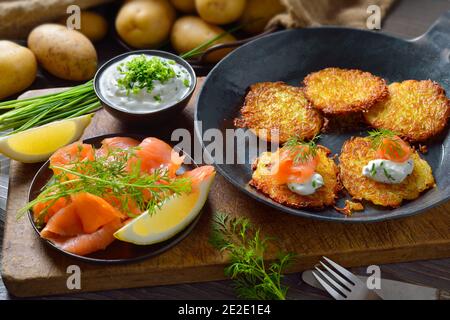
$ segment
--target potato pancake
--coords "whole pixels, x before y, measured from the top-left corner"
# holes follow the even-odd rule
[[[368,72],[352,69],[328,68],[309,74],[304,80],[306,98],[312,103],[313,107],[322,111],[326,114],[339,115],[349,113],[365,111],[372,107],[376,103],[386,98],[388,94],[388,89],[384,79],[375,76]]]
[[[265,82],[252,85],[245,99],[245,103],[241,111],[242,118],[235,120],[235,125],[239,127],[248,127],[261,138],[270,141],[272,141],[271,130],[278,130],[279,134],[279,142],[283,143],[293,136],[297,136],[303,139],[311,139],[319,133],[323,124],[323,119],[319,112],[311,108],[309,103],[305,97],[302,88],[294,87],[281,82]]]
[[[364,115],[367,122],[371,125],[376,128],[388,129],[396,132],[402,137],[412,142],[419,142],[427,140],[443,131],[447,124],[450,114],[450,103],[443,88],[436,83],[430,80],[425,81],[409,80],[401,83],[392,83],[389,87],[390,97],[384,101],[377,104],[366,113]]]
[[[269,197],[276,202],[294,208],[306,208],[318,210],[322,209],[327,206],[331,206],[335,204],[338,192],[342,189],[338,179],[338,168],[333,159],[327,156],[331,153],[327,148],[319,146],[317,153],[319,160],[316,170],[324,179],[324,186],[318,189],[314,194],[307,196],[300,195],[291,191],[286,184],[276,184],[270,174],[270,170],[272,166],[272,153],[268,152],[264,153],[257,159],[253,165],[254,172],[251,180],[249,184],[257,189]]]
[[[435,183],[431,168],[425,160],[421,159],[418,153],[414,151],[411,157],[414,162],[414,168],[412,173],[401,184],[386,184],[375,181],[362,175],[363,167],[367,165],[370,161],[377,158],[377,151],[372,147],[372,143],[370,138],[354,137],[344,143],[341,154],[339,158],[340,179],[344,187],[354,199],[370,201],[377,205],[388,207],[399,207],[403,200],[413,200],[419,197],[421,192],[433,187]]]

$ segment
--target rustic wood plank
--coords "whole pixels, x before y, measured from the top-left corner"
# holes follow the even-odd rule
[[[89,291],[217,280],[223,279],[223,270],[226,260],[208,244],[208,239],[211,214],[217,210],[224,211],[234,215],[246,215],[262,228],[263,232],[279,238],[284,250],[297,253],[300,257],[290,272],[304,270],[313,266],[323,254],[333,258],[339,258],[339,262],[346,266],[355,266],[445,257],[450,256],[450,204],[442,206],[422,215],[405,219],[373,224],[340,224],[304,219],[280,213],[247,197],[218,175],[211,192],[208,203],[199,224],[190,236],[174,248],[159,256],[140,263],[116,266],[102,266],[83,263],[66,257],[45,246],[36,235],[27,219],[16,220],[16,213],[26,202],[27,191],[31,180],[39,165],[25,165],[13,161],[11,165],[10,189],[3,252],[3,280],[12,294],[19,296],[44,295],[69,292],[66,286],[66,269],[68,265],[77,264],[82,268],[82,291]],[[110,133],[133,132],[151,135],[166,134],[175,128],[184,127],[192,131],[194,103],[193,99],[184,112],[162,131],[147,128],[127,127],[102,110],[97,113],[84,135],[86,137]],[[269,252],[268,259],[275,258],[274,252]]]

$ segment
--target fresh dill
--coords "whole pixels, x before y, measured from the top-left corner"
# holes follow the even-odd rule
[[[368,131],[369,137],[371,139],[372,147],[373,149],[378,150],[381,146],[383,142],[383,140],[387,138],[395,142],[394,137],[398,134],[388,129],[379,129],[377,130]]]
[[[75,161],[63,166],[49,166],[55,173],[53,177],[43,189],[37,198],[30,202],[19,211],[19,217],[38,203],[46,203],[47,207],[42,211],[45,215],[47,210],[55,201],[61,198],[68,198],[72,195],[82,192],[86,192],[104,198],[114,197],[120,206],[120,210],[132,217],[136,216],[130,210],[131,201],[141,212],[148,211],[151,215],[156,209],[161,206],[166,198],[173,195],[191,192],[191,182],[189,178],[170,178],[166,169],[157,169],[150,173],[141,172],[141,161],[134,157],[136,148],[125,151],[119,149],[110,151],[103,155],[96,155],[93,160],[86,159],[82,161]]]
[[[316,157],[317,153],[317,146],[316,141],[321,137],[318,135],[313,138],[313,139],[309,141],[305,141],[305,140],[297,136],[290,137],[282,147],[287,149],[293,157],[293,163],[298,164],[305,163]]]
[[[295,256],[290,253],[285,254],[279,253],[277,261],[273,262],[268,266],[264,261],[264,257],[270,238],[262,237],[259,229],[256,229],[247,218],[241,217],[230,217],[226,214],[218,212],[213,216],[213,227],[210,239],[210,243],[216,248],[223,252],[229,252],[230,265],[225,270],[225,275],[234,280],[234,287],[239,298],[246,299],[271,300],[285,300],[288,287],[281,285],[282,274],[285,269],[293,260]]]

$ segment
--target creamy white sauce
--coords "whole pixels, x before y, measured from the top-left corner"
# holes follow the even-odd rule
[[[188,92],[192,80],[189,73],[186,68],[176,63],[170,65],[175,72],[176,76],[163,84],[159,81],[153,81],[154,89],[149,93],[145,87],[136,94],[129,92],[124,88],[118,86],[117,80],[123,77],[118,70],[118,66],[140,56],[141,55],[131,55],[109,66],[101,75],[99,82],[99,87],[103,96],[107,102],[117,108],[125,111],[129,111],[137,113],[143,113],[160,109],[173,104],[183,99]],[[169,59],[158,57],[160,60],[169,62]],[[155,56],[145,55],[149,59]]]
[[[398,184],[404,181],[406,177],[410,175],[413,171],[414,167],[414,162],[411,158],[405,162],[399,163],[388,160],[382,159],[371,160],[362,170],[362,175],[367,177],[378,182],[389,184]]]
[[[314,194],[316,190],[324,186],[324,182],[323,178],[320,174],[316,173],[312,175],[310,179],[304,183],[290,183],[289,182],[288,187],[291,191],[300,195],[306,196]]]

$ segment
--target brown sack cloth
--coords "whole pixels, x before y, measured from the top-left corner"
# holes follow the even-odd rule
[[[384,17],[387,11],[396,0],[280,0],[283,5],[287,8],[287,12],[278,15],[272,19],[268,26],[279,25],[289,28],[295,28],[311,26],[328,25],[339,25],[360,28],[366,28],[367,20],[371,13],[367,13],[367,8],[371,5],[378,5],[381,10],[381,16]]]
[[[270,26],[277,25],[281,25],[287,28],[292,28],[322,25],[341,25],[362,28],[366,27],[366,20],[370,14],[366,12],[369,5],[380,5],[382,17],[384,15],[395,0],[280,0],[286,8],[286,13],[278,15],[270,22]],[[64,15],[68,6],[72,4],[78,5],[83,9],[111,1],[112,0],[0,0],[0,39],[13,39],[26,38],[30,30],[34,27],[42,23],[52,21]]]
[[[68,5],[78,5],[82,9],[108,2],[111,0],[18,0],[14,1],[8,0],[0,0],[0,39],[17,39],[26,38],[32,28],[42,23],[52,21],[60,17],[65,16]]]

